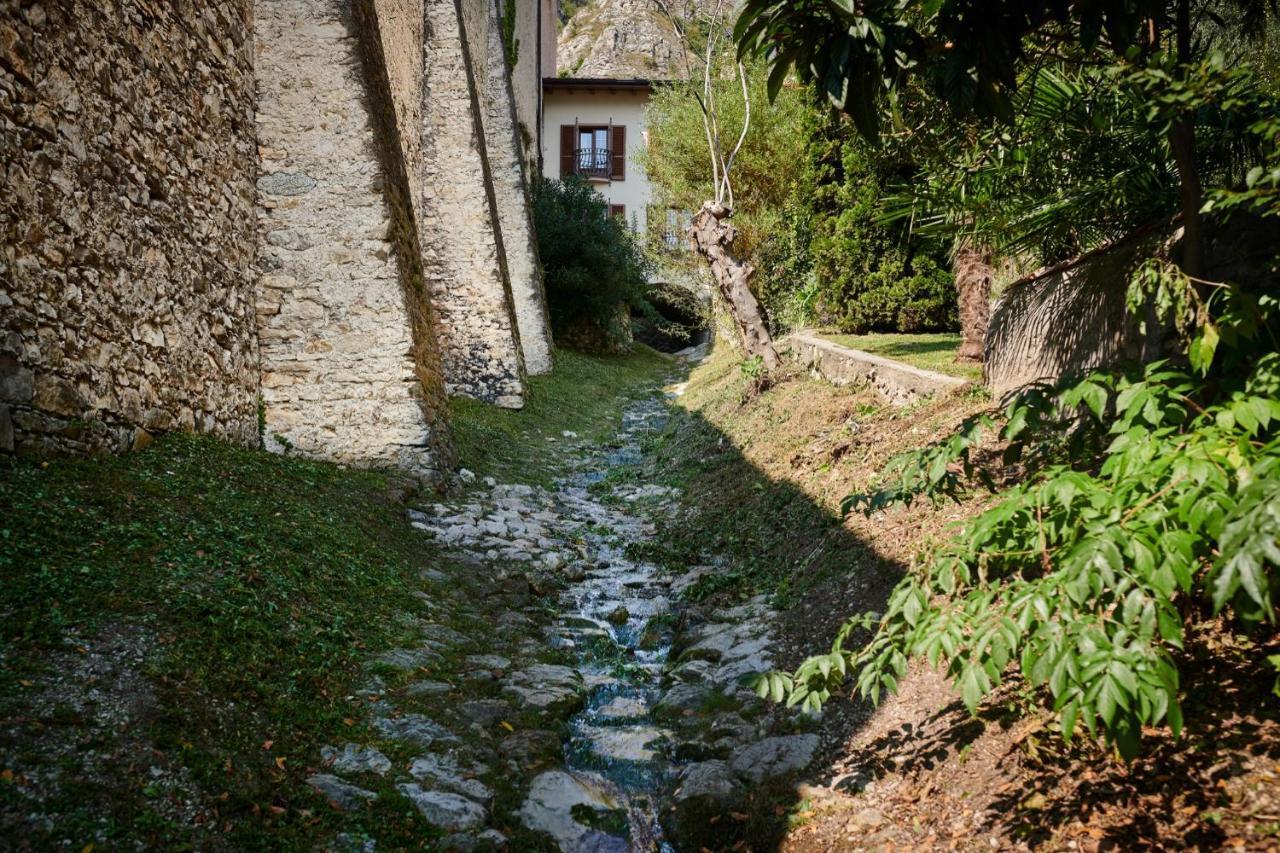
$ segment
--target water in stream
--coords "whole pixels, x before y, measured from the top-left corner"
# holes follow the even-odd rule
[[[552,643],[572,649],[589,694],[584,708],[570,719],[564,770],[545,773],[535,779],[522,813],[528,825],[547,831],[565,851],[670,851],[658,820],[658,797],[675,773],[661,746],[670,734],[654,721],[653,708],[670,646],[670,633],[662,619],[670,614],[669,580],[653,565],[627,558],[625,544],[652,536],[651,525],[593,495],[588,486],[603,479],[610,468],[639,462],[643,435],[663,427],[666,415],[661,400],[649,400],[632,406],[625,414],[620,446],[593,457],[588,465],[561,484],[556,493],[557,512],[584,521],[580,541],[591,569],[562,595],[560,617],[549,632]]]

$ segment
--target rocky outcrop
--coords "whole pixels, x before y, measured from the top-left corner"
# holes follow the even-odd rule
[[[560,73],[575,77],[668,79],[684,76],[682,58],[674,29],[653,0],[599,0],[581,8],[564,26],[557,43],[557,67]]]
[[[140,4],[115,0],[26,3],[4,0],[0,4],[0,235],[0,450],[123,450],[147,433],[184,428],[245,442],[256,440],[257,346],[253,320],[254,192],[253,66],[250,0],[194,4]]]

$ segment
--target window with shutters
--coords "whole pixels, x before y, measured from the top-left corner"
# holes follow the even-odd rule
[[[621,204],[609,204],[609,215],[612,217],[622,219],[625,224],[626,221],[626,212],[625,205]]]
[[[573,174],[590,179],[620,181],[625,179],[626,146],[625,137],[625,127],[616,125],[563,125],[561,129],[561,176]]]

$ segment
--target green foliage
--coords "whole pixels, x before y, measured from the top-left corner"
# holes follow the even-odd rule
[[[814,172],[811,200],[813,238],[809,249],[817,291],[816,315],[821,322],[850,332],[885,331],[917,332],[955,329],[958,321],[954,283],[942,244],[911,237],[906,226],[877,222],[877,214],[888,183],[915,171],[893,151],[873,148],[836,119],[826,121],[814,134],[808,150]]]
[[[363,710],[345,700],[368,655],[407,640],[399,614],[421,612],[417,574],[433,557],[407,522],[388,475],[285,457],[198,437],[171,434],[138,454],[78,458],[0,460],[0,601],[6,627],[0,643],[0,713],[10,720],[38,720],[29,702],[67,674],[46,669],[55,657],[120,626],[155,639],[142,670],[155,691],[154,703],[125,736],[128,743],[153,744],[157,752],[136,768],[118,767],[107,792],[86,780],[76,801],[63,804],[55,830],[79,841],[109,829],[112,846],[180,849],[200,840],[200,828],[160,818],[166,799],[152,800],[137,792],[156,781],[145,772],[153,763],[190,776],[195,789],[213,797],[228,791],[219,807],[231,827],[215,831],[235,849],[306,849],[331,838],[345,820],[325,809],[274,815],[262,806],[279,801],[320,804],[303,781],[320,745],[352,737],[346,717],[363,723]],[[418,840],[423,829],[400,816],[382,816],[381,834],[394,846]],[[48,736],[59,740],[88,736],[105,755],[123,745],[106,729],[78,730],[69,726]],[[83,832],[71,831],[78,814],[84,816]],[[271,753],[261,747],[270,737],[278,741]]]
[[[507,0],[502,8],[501,31],[503,41],[508,72],[513,70],[518,62],[520,42],[516,35],[518,0]]]
[[[757,689],[785,694],[789,703],[818,707],[849,674],[861,694],[874,700],[895,689],[912,656],[945,668],[971,712],[1013,671],[1046,697],[1068,742],[1080,729],[1106,738],[1127,758],[1138,752],[1142,728],[1166,725],[1175,737],[1181,729],[1176,651],[1182,648],[1185,622],[1200,608],[1229,615],[1242,630],[1275,624],[1280,588],[1280,358],[1275,345],[1280,299],[1222,286],[1209,301],[1189,343],[1190,372],[1160,361],[1135,374],[1098,373],[1051,392],[1037,391],[1010,404],[1000,433],[1007,461],[1022,461],[1027,479],[1004,492],[994,506],[970,520],[893,590],[884,615],[862,615],[846,623],[829,654],[809,659],[792,676],[767,678]],[[968,420],[949,439],[891,461],[879,491],[846,499],[845,509],[870,513],[923,496],[936,500],[963,497],[972,481],[993,486],[974,456],[996,421],[984,414]],[[873,640],[856,652],[843,647],[854,629],[875,629]],[[1168,310],[1183,310],[1185,302],[1165,300]]]
[[[911,238],[905,225],[885,225],[875,222],[878,202],[890,177],[911,171],[895,152],[878,152],[816,106],[811,91],[793,86],[780,89],[770,109],[761,109],[769,85],[763,67],[748,66],[749,91],[754,104],[751,129],[733,167],[735,195],[734,223],[740,232],[734,248],[757,268],[753,285],[775,334],[813,322],[836,325],[848,331],[883,330],[918,331],[954,328],[957,323],[953,282],[941,243]],[[671,86],[654,93],[648,110],[651,144],[644,163],[664,205],[691,211],[713,195],[704,128],[697,102],[685,87]],[[725,127],[738,128],[743,118],[741,93],[731,75],[718,82],[715,93]]]
[[[748,66],[748,89],[754,105],[750,130],[732,168],[735,203],[733,221],[739,233],[734,250],[748,258],[757,258],[763,245],[773,241],[780,231],[779,214],[800,189],[803,173],[797,167],[803,160],[811,108],[803,91],[783,91],[769,109],[758,109],[765,100],[765,75],[761,67]],[[702,114],[688,84],[676,82],[655,89],[646,111],[650,143],[641,156],[646,172],[657,191],[657,205],[693,212],[715,196]],[[745,118],[740,84],[732,74],[717,78],[713,93],[720,111],[722,133],[736,135]]]
[[[556,337],[586,327],[598,329],[611,341],[624,342],[627,336],[621,321],[626,307],[643,312],[652,312],[645,296],[650,265],[639,240],[619,218],[609,216],[607,201],[585,181],[573,175],[563,182],[539,178],[534,184],[532,209],[544,271],[549,314]]]
[[[881,130],[881,107],[918,80],[954,113],[1013,120],[1020,67],[1044,56],[1046,45],[1088,53],[1104,48],[1118,55],[1139,44],[1151,49],[1150,27],[1169,40],[1180,38],[1192,45],[1191,21],[1216,22],[1195,34],[1194,46],[1206,51],[1223,32],[1260,36],[1273,0],[1239,0],[1204,2],[1161,0],[1103,0],[1089,3],[1029,2],[1022,0],[871,0],[859,3],[810,0],[745,0],[734,33],[740,52],[767,57],[774,91],[793,69],[804,81],[815,81],[835,108],[848,113],[864,136],[875,139]],[[1191,62],[1196,57],[1180,56],[1180,61]]]
[[[564,441],[601,442],[611,441],[620,428],[620,400],[629,400],[651,392],[671,370],[671,359],[641,344],[625,355],[593,355],[557,349],[554,370],[549,374],[528,377],[525,407],[517,412],[462,397],[450,399],[450,426],[460,465],[481,476],[493,476],[504,482],[516,481],[549,485],[563,473]],[[566,431],[576,434],[577,438],[565,438]]]

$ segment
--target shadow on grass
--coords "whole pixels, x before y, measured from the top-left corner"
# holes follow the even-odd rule
[[[698,411],[676,407],[664,433],[654,438],[642,470],[634,476],[680,488],[693,513],[658,525],[658,536],[631,557],[653,561],[677,574],[712,560],[717,569],[692,586],[688,597],[712,605],[732,605],[762,592],[774,594],[774,602],[802,615],[813,652],[826,651],[840,624],[851,614],[844,609],[848,601],[832,602],[825,594],[829,584],[857,576],[860,592],[855,607],[866,610],[881,609],[905,567],[882,557],[845,525],[837,508],[823,505],[796,483],[774,478],[759,468],[723,430]],[[773,850],[780,844],[801,804],[791,777],[749,789],[744,800],[700,803],[685,816],[669,821],[678,850]],[[836,434],[844,420],[867,407],[856,395],[838,389],[832,424],[819,427],[825,438]],[[782,710],[774,733],[813,730],[814,722]],[[736,395],[736,361],[708,367]],[[833,465],[849,450],[848,442],[835,440],[821,450]],[[812,447],[792,451],[812,464]],[[824,773],[821,756],[805,775]],[[732,751],[724,750],[704,758],[731,759]]]

